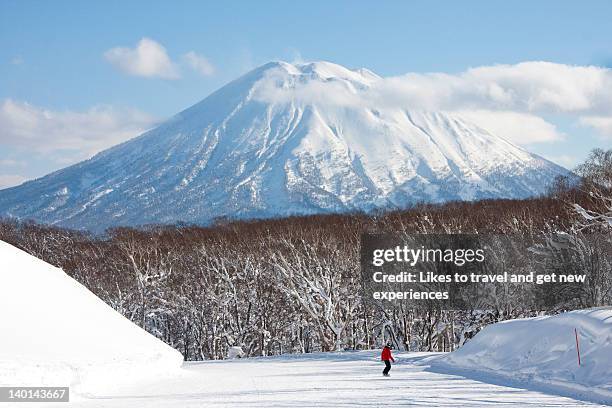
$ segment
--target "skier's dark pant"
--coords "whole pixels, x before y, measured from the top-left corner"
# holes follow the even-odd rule
[[[391,368],[391,364],[389,360],[384,360],[385,365],[385,369],[383,371],[383,375],[387,375],[389,372]]]

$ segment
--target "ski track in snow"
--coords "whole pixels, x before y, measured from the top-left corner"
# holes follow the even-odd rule
[[[85,397],[71,394],[71,403],[60,405],[74,407],[211,407],[220,406],[243,407],[340,407],[365,406],[369,407],[388,406],[467,407],[476,406],[558,407],[601,406],[597,404],[549,394],[536,390],[528,390],[497,382],[493,384],[455,374],[432,372],[427,365],[414,364],[435,353],[400,353],[396,355],[398,362],[392,369],[390,379],[381,375],[383,365],[378,359],[379,351],[329,353],[235,360],[196,362],[186,363],[180,375],[169,378],[160,378],[151,383],[128,386],[115,390],[112,394]],[[33,406],[50,407],[55,405],[47,403]]]

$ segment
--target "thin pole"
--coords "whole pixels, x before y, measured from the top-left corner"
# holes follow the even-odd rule
[[[577,330],[575,327],[575,333],[576,347],[578,360],[578,364],[580,367],[581,363],[581,360],[579,344],[579,340]]]

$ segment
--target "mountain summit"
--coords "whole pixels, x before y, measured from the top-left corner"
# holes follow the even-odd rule
[[[297,64],[274,62],[258,68],[221,88],[202,101],[138,137],[104,151],[90,159],[22,185],[0,191],[0,215],[98,231],[111,226],[183,222],[206,223],[217,217],[247,218],[394,208],[401,208],[420,201],[435,202],[489,198],[521,198],[542,193],[556,175],[567,174],[566,170],[452,114],[409,110],[369,96],[369,91],[381,78],[366,69],[353,70],[328,62]]]

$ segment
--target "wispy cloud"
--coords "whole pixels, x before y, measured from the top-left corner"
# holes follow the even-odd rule
[[[546,157],[552,161],[568,169],[571,169],[575,167],[578,163],[578,158],[574,156],[568,155],[550,155]]]
[[[0,159],[0,166],[15,166],[24,167],[26,166],[26,162],[22,160],[19,160],[8,158],[4,159]]]
[[[605,138],[612,138],[612,115],[608,116],[587,116],[581,117],[579,121],[581,125],[590,127],[596,130],[599,135]]]
[[[27,177],[19,175],[9,174],[0,174],[0,189],[2,189],[18,185],[22,183],[27,180]]]
[[[203,76],[209,76],[214,74],[215,70],[214,66],[209,61],[207,58],[193,51],[191,51],[183,55],[183,59],[184,63],[196,72]]]
[[[55,111],[39,107],[23,102],[8,99],[0,102],[0,144],[17,147],[26,148],[38,152],[50,153],[64,150],[71,151],[75,161],[87,158],[99,151],[138,135],[156,124],[158,120],[150,115],[134,109],[119,109],[108,106],[97,106],[83,112],[69,111]]]
[[[525,145],[536,143],[558,141],[564,139],[565,135],[557,129],[555,125],[534,114],[521,112],[507,111],[483,110],[466,110],[456,112],[462,117],[494,134],[518,144]]]
[[[260,82],[256,97],[267,102],[286,102],[290,100],[306,103],[316,102],[337,105],[349,105],[368,108],[410,109],[453,112],[463,115],[481,127],[494,131],[512,141],[522,144],[555,141],[565,137],[553,124],[545,119],[548,115],[562,115],[576,123],[594,128],[602,135],[612,135],[612,69],[592,66],[576,66],[536,61],[509,65],[500,65],[476,67],[457,74],[435,73],[409,73],[405,75],[374,80],[364,87],[350,87],[340,82],[324,84],[318,81],[296,81],[289,86],[278,79],[286,74],[279,72],[272,72]]]

